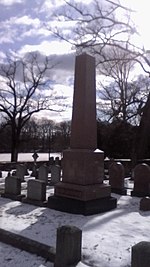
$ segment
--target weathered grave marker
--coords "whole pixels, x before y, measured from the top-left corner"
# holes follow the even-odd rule
[[[116,193],[122,195],[126,195],[127,191],[124,186],[125,170],[123,165],[119,162],[114,162],[110,164],[109,169],[109,183],[111,186],[111,192]]]
[[[55,165],[61,166],[60,165],[60,161],[59,157],[55,157]]]
[[[150,197],[145,197],[141,199],[140,202],[140,210],[145,211],[150,211]]]
[[[25,165],[21,164],[18,164],[16,170],[16,176],[21,179],[21,183],[22,182],[24,181],[24,177],[26,174],[27,169]]]
[[[3,194],[1,194],[2,197],[11,198],[9,199],[16,200],[21,200],[24,195],[21,195],[21,179],[19,177],[13,176],[7,176],[5,179],[5,189]]]
[[[144,164],[138,164],[134,169],[134,187],[132,193],[131,191],[132,196],[144,197],[145,196],[150,196],[150,166],[147,166],[149,165],[142,163]]]
[[[44,181],[36,179],[29,179],[27,183],[27,197],[23,198],[22,201],[23,202],[35,205],[42,206],[46,206],[46,183]]]
[[[38,179],[44,181],[47,185],[48,181],[48,167],[44,165],[43,165],[39,167],[38,175]]]
[[[82,231],[78,228],[74,226],[72,226],[64,225],[66,226],[62,226],[57,229],[57,237],[56,250],[56,254],[54,266],[55,267],[75,266],[81,259],[81,255],[82,239]]]
[[[53,165],[51,168],[51,184],[55,185],[56,183],[60,182],[61,169],[60,166],[56,165]]]
[[[143,241],[141,242],[140,242],[132,247],[131,266],[132,267],[149,267],[150,265],[150,242]]]

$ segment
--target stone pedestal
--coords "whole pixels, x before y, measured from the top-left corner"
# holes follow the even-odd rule
[[[110,186],[103,184],[104,174],[104,152],[97,149],[97,133],[96,110],[96,99],[95,76],[95,60],[91,55],[83,54],[76,57],[74,90],[72,122],[71,129],[71,136],[70,149],[63,152],[62,169],[62,181],[55,185],[54,196],[48,198],[48,207],[62,211],[79,214],[89,215],[110,210],[116,207],[116,199],[111,197],[111,193]]]
[[[116,199],[111,197],[111,186],[103,183],[104,173],[104,153],[99,150],[94,151],[82,149],[72,149],[64,151],[63,163],[62,164],[63,170],[62,182],[56,183],[54,190],[54,196],[48,198],[48,207],[54,209],[71,213],[78,214],[89,215],[111,210],[112,209],[116,208],[117,203]]]
[[[103,182],[104,174],[104,155],[103,151],[98,150],[82,149],[70,149],[63,152],[63,160],[62,164],[63,172],[63,182],[65,183],[69,183],[81,185],[88,185],[99,184]]]

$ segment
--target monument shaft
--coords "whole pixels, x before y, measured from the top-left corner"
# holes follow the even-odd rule
[[[97,147],[97,137],[96,114],[96,101],[95,78],[95,58],[87,54],[83,54],[77,57],[76,56],[75,71],[74,93],[73,104],[72,122],[71,131],[71,140],[70,147],[73,149],[91,149],[95,150]]]

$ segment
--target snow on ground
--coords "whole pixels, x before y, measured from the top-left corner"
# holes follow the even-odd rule
[[[131,266],[131,250],[132,246],[141,241],[150,241],[149,227],[150,219],[150,212],[141,212],[139,209],[140,198],[135,197],[112,194],[118,201],[117,208],[111,211],[95,215],[87,216],[70,214],[53,210],[43,207],[39,207],[0,197],[0,228],[22,235],[51,246],[56,246],[56,232],[57,228],[63,225],[73,225],[82,229],[82,262],[78,263],[78,267],[88,266],[97,267],[127,267]],[[2,243],[0,243],[0,266],[3,267],[52,267],[53,263],[47,262],[44,259],[12,247]],[[53,188],[49,186],[47,196],[53,193]],[[4,182],[4,178],[0,180]]]

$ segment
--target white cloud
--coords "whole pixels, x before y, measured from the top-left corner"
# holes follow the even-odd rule
[[[48,56],[54,54],[59,54],[59,55],[63,54],[67,54],[72,52],[71,47],[71,45],[65,42],[61,41],[44,41],[37,45],[26,45],[21,48],[19,52],[21,54],[28,53],[26,52],[38,51],[43,54],[47,55]]]
[[[21,3],[24,1],[22,0],[0,0],[0,4],[7,5],[5,6],[10,6],[14,4]]]
[[[38,18],[34,18],[34,19],[29,16],[26,15],[18,18],[15,18],[14,22],[15,24],[19,24],[20,25],[21,24],[28,25],[32,26],[31,25],[35,27],[39,27],[41,23],[39,19]]]

